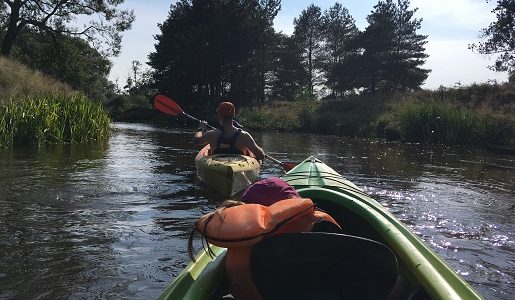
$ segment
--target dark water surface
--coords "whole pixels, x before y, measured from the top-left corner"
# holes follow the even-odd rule
[[[39,150],[0,150],[0,299],[126,298],[155,299],[189,261],[186,249],[189,228],[196,218],[215,207],[223,199],[213,195],[197,181],[193,159],[195,152],[190,133],[138,124],[116,124],[113,136],[104,145],[55,146]],[[379,141],[363,141],[324,136],[257,133],[253,136],[273,156],[285,161],[300,161],[310,155],[315,155],[369,193],[420,236],[487,299],[513,299],[515,275],[515,158],[464,147],[409,145]],[[282,170],[269,162],[263,168],[263,176],[280,175]]]

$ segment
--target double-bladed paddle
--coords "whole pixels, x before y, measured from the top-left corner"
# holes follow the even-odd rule
[[[184,116],[192,120],[200,122],[198,118],[192,116],[183,111],[183,109],[174,101],[168,97],[161,94],[159,94],[154,97],[154,104],[155,108],[164,113],[169,115],[178,116]],[[278,160],[267,154],[264,155],[272,161],[280,165],[286,172],[292,169],[297,165],[292,162],[282,162]],[[215,129],[214,127],[208,124],[208,128]]]

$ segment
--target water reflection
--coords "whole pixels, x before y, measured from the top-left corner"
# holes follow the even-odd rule
[[[0,298],[155,298],[187,263],[186,240],[193,220],[217,206],[223,199],[213,194],[197,180],[193,159],[195,153],[190,134],[174,129],[137,124],[117,124],[108,143],[99,145],[55,146],[37,150],[32,149],[0,150],[0,254]],[[425,240],[487,298],[509,299],[514,292],[515,266],[514,221],[515,162],[513,158],[468,148],[403,144],[379,141],[352,140],[330,136],[254,133],[254,137],[273,156],[284,161],[300,161],[310,155],[317,156],[377,199]],[[268,161],[261,172],[263,176],[280,175],[282,169]]]

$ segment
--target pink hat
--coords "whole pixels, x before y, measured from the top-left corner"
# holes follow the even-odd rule
[[[244,192],[241,197],[241,201],[248,203],[254,203],[269,206],[274,203],[281,200],[292,198],[300,197],[296,190],[291,186],[287,183],[281,179],[276,177],[270,177],[256,182],[247,188]]]

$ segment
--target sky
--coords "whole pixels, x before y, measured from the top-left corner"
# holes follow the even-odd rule
[[[423,67],[432,70],[422,88],[435,89],[441,86],[450,87],[459,84],[463,85],[486,82],[490,80],[501,82],[507,81],[508,74],[492,71],[486,68],[494,63],[495,58],[475,53],[468,49],[468,45],[480,41],[479,35],[481,29],[487,27],[496,17],[491,11],[495,5],[495,0],[488,3],[484,0],[411,0],[411,9],[418,8],[415,17],[422,18],[422,26],[418,33],[428,35],[425,53],[429,55]],[[154,35],[159,33],[158,25],[166,20],[170,9],[170,5],[177,1],[165,0],[125,0],[123,8],[134,10],[136,18],[131,30],[123,34],[121,54],[117,57],[112,59],[113,65],[110,75],[111,80],[121,86],[125,85],[130,69],[132,61],[137,60],[145,64],[148,60],[147,55],[155,50],[154,46],[155,42]],[[338,2],[348,9],[355,20],[358,28],[363,31],[368,24],[366,20],[378,0],[344,0],[340,1],[330,0],[307,1],[303,0],[281,0],[281,9],[274,21],[274,29],[290,35],[293,31],[293,20],[300,15],[303,10],[313,3],[320,7],[324,11]]]

